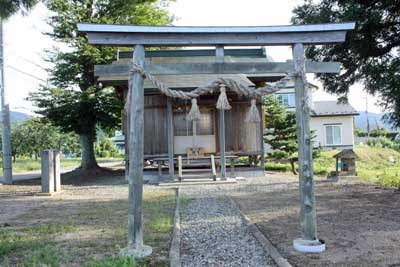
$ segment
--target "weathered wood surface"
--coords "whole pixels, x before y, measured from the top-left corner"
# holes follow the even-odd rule
[[[167,102],[167,125],[168,145],[168,154],[169,162],[168,160],[169,168],[169,173],[170,179],[174,179],[174,138],[173,117],[173,112],[172,99],[168,97]]]
[[[170,130],[168,127],[168,111],[166,97],[161,95],[145,95],[144,126],[145,135],[144,146],[145,155],[155,155],[168,154],[168,143],[173,147],[173,139],[174,131],[173,126]],[[225,152],[255,152],[259,153],[261,150],[260,136],[257,132],[257,138],[255,146],[246,146],[248,130],[244,126],[246,115],[250,106],[250,101],[245,99],[240,99],[235,95],[229,95],[232,110],[226,110],[224,116],[225,128],[230,130],[225,132]],[[199,98],[198,103],[199,107],[207,107],[214,108],[217,100],[217,96],[208,96],[208,98]],[[216,123],[214,127],[214,132],[216,136],[216,140],[217,152],[219,152],[219,135],[218,131],[219,119],[219,115],[216,111],[214,119]],[[173,107],[179,107],[184,108],[185,104],[174,103]],[[168,131],[172,132],[171,136],[172,140],[168,140]],[[258,108],[261,109],[261,103],[257,103]],[[188,108],[188,102],[186,105]]]
[[[148,62],[145,65],[145,70],[149,73],[155,75],[182,75],[205,74],[258,74],[281,73],[289,73],[294,72],[293,62],[267,62],[263,63],[251,62],[243,62],[231,63],[233,62],[217,63],[160,63],[156,64]],[[101,65],[95,65],[95,76],[99,77],[118,76],[127,76],[132,68],[130,63],[119,63],[117,64]],[[314,62],[308,61],[306,64],[306,73],[340,73],[341,64],[334,62]]]
[[[302,238],[308,240],[313,240],[317,239],[316,215],[314,189],[312,151],[312,146],[309,119],[310,121],[309,107],[310,93],[306,86],[300,74],[295,79],[296,118],[298,142],[299,177],[300,191],[300,203],[301,207],[300,214],[300,222]],[[302,44],[295,44],[293,47],[293,61],[296,71],[301,72],[304,68],[304,60],[305,62],[304,47]]]
[[[212,177],[215,182],[216,180],[216,176],[217,176],[216,172],[216,168],[214,155],[210,155],[211,165],[212,173]]]
[[[263,27],[161,27],[118,25],[92,24],[78,24],[79,31],[86,33],[90,44],[120,46],[129,46],[138,44],[142,44],[148,46],[193,46],[216,45],[234,46],[277,45],[291,45],[296,43],[313,44],[326,44],[342,42],[345,41],[346,31],[354,29],[356,23],[339,23],[337,24],[303,25],[273,26]]]
[[[128,248],[135,249],[140,249],[143,245],[142,212],[143,182],[143,162],[144,140],[144,99],[143,76],[138,73],[134,73],[131,77],[129,86],[130,92],[130,101],[129,112],[130,116],[129,141],[129,175],[128,179],[129,183],[128,210]],[[145,52],[143,45],[136,45],[133,56],[133,60],[138,64],[142,66],[144,65]]]
[[[162,95],[147,95],[144,99],[144,130],[145,134],[144,145],[144,155],[168,154],[168,123],[167,102],[167,98]]]
[[[220,109],[218,110],[219,116],[219,125],[218,129],[219,135],[220,157],[220,160],[221,180],[226,180],[226,168],[225,147],[225,111],[224,109]],[[224,47],[220,45],[219,44],[216,48],[216,62],[219,63],[223,63],[224,61]]]
[[[178,177],[179,181],[182,181],[183,174],[182,169],[183,168],[182,163],[182,156],[178,156]]]
[[[263,121],[261,121],[261,122],[257,124],[257,126],[259,129],[259,138],[260,146],[259,144],[260,152],[260,164],[263,170],[264,170],[265,164],[265,158],[264,141],[264,130],[263,125],[264,125]],[[264,111],[261,105],[258,108],[260,114],[262,114]],[[264,118],[264,116],[260,116],[262,120]]]

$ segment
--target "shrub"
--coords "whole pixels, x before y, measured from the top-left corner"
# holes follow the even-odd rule
[[[393,141],[385,137],[380,137],[376,138],[370,139],[366,141],[366,144],[371,147],[386,148],[388,148],[400,151],[400,143],[395,141]]]

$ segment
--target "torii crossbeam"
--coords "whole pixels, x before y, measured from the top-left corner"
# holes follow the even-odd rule
[[[306,89],[305,72],[315,72],[336,73],[340,70],[337,63],[311,63],[305,62],[304,45],[319,45],[340,43],[345,41],[346,32],[355,28],[355,22],[330,24],[252,27],[162,27],[123,25],[89,24],[78,24],[79,31],[86,33],[90,43],[95,45],[124,46],[134,47],[133,61],[138,65],[154,74],[221,73],[242,73],[246,74],[286,72],[294,72],[295,76],[296,102],[296,114],[299,155],[300,204],[300,218],[301,238],[294,241],[295,249],[305,252],[323,251],[326,246],[319,241],[317,233],[313,174],[312,147],[309,120],[310,115],[308,105],[309,93]],[[151,253],[151,248],[143,245],[142,230],[143,157],[143,141],[144,137],[143,122],[144,105],[143,76],[136,72],[130,75],[129,84],[131,106],[130,110],[129,153],[129,175],[128,246],[123,253],[137,257],[146,256]],[[209,64],[145,65],[145,46],[216,46],[216,63]],[[293,63],[223,63],[223,46],[275,46],[277,45],[292,45],[293,57]],[[97,73],[105,71],[127,75],[130,65],[127,64],[108,71],[100,67],[95,68]],[[223,111],[219,114],[223,119]]]

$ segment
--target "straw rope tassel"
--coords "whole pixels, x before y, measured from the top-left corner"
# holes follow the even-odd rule
[[[232,109],[231,108],[231,107],[228,100],[226,93],[226,85],[222,84],[220,86],[220,94],[218,98],[217,105],[216,104],[217,109],[228,110]]]
[[[253,123],[259,123],[261,120],[259,112],[256,105],[256,99],[252,99],[251,101],[251,105],[246,118],[246,122]]]
[[[186,119],[189,121],[199,121],[201,116],[199,108],[197,104],[197,99],[194,98],[191,100],[192,104],[191,108],[188,114],[187,115]]]

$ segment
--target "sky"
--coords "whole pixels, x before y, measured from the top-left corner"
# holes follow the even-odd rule
[[[23,112],[32,114],[34,108],[30,102],[26,100],[30,92],[36,91],[40,85],[46,83],[47,75],[45,69],[50,67],[44,59],[44,51],[58,45],[43,33],[50,31],[51,27],[46,23],[46,19],[49,15],[49,11],[40,3],[26,16],[18,14],[7,20],[4,27],[5,55],[5,85],[8,93],[11,110]],[[303,2],[299,0],[282,0],[278,1],[266,0],[248,0],[244,1],[230,0],[177,0],[167,8],[176,18],[174,25],[179,26],[254,26],[285,25],[289,24],[293,8]],[[357,110],[362,111],[366,109],[365,99],[367,95],[360,84],[350,87],[349,102]],[[285,61],[292,58],[290,47],[266,47],[267,54],[277,61]],[[322,90],[322,85],[311,75],[307,75],[310,82],[319,86],[319,90],[313,93],[313,101],[335,100],[336,96],[328,94]],[[379,98],[368,95],[368,111],[380,113],[380,108],[375,105]]]

